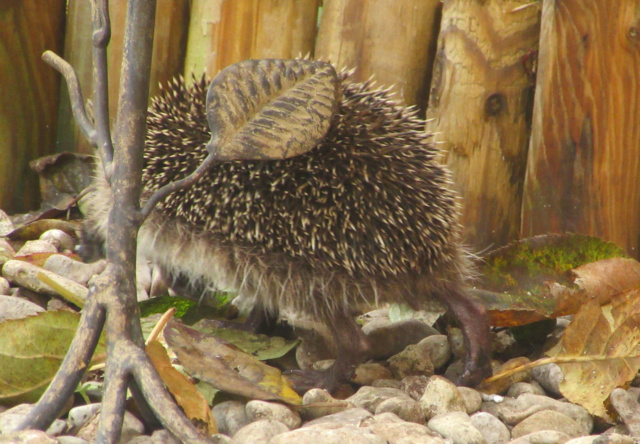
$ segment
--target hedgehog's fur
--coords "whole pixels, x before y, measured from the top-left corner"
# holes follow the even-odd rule
[[[414,307],[433,296],[451,306],[465,292],[465,279],[469,273],[468,255],[461,246],[457,198],[449,188],[448,172],[435,160],[438,153],[423,130],[424,123],[411,108],[400,106],[390,98],[389,90],[374,90],[369,83],[349,83],[342,74],[342,100],[325,139],[308,153],[282,161],[228,161],[212,168],[192,187],[176,192],[158,205],[139,232],[139,250],[175,279],[186,277],[193,286],[236,290],[261,310],[275,310],[282,307],[313,316],[331,326],[337,316],[346,320],[353,307],[385,301],[405,302]],[[206,117],[206,81],[196,81],[189,87],[179,78],[161,90],[150,106],[143,176],[143,200],[159,187],[188,175],[204,160],[210,135]],[[89,211],[89,226],[105,238],[110,191],[99,164]]]

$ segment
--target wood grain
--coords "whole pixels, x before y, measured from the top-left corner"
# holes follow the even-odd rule
[[[29,169],[29,160],[55,152],[59,88],[59,75],[41,60],[40,56],[46,49],[62,51],[65,4],[65,0],[48,0],[44,8],[44,2],[36,0],[0,1],[0,111],[0,208],[11,213],[36,209],[39,194],[37,175]]]
[[[580,1],[576,0],[548,0],[543,3],[541,42],[532,134],[523,204],[522,235],[528,236],[540,233],[568,231],[598,236],[617,243],[638,258],[640,223],[640,0],[632,0],[613,2],[605,0]]]
[[[193,74],[200,76],[205,71],[210,78],[228,65],[251,58],[294,58],[313,53],[319,0],[193,0],[184,75],[188,78]]]
[[[529,135],[529,123],[533,99],[530,60],[537,46],[539,31],[539,19],[537,5],[526,0],[452,0],[445,3],[429,102],[427,130],[434,133],[445,153],[444,160],[453,172],[455,185],[463,198],[463,211],[462,222],[465,228],[465,241],[480,250],[503,245],[519,237],[522,192]]]
[[[353,79],[357,81],[364,81],[373,76],[379,85],[392,86],[400,101],[408,105],[417,105],[425,109],[437,35],[437,20],[440,10],[440,0],[326,0],[324,4],[315,56],[319,59],[330,61],[338,67],[356,68]]]

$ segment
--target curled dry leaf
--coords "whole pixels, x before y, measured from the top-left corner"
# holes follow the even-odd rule
[[[216,76],[210,85],[207,96],[207,117],[212,134],[207,149],[220,160],[283,159],[303,154],[317,145],[327,133],[338,102],[340,92],[337,75],[331,64],[325,62],[304,60],[286,60],[267,59],[243,61],[227,67]]]
[[[193,383],[188,378],[173,367],[166,351],[160,342],[153,340],[146,345],[146,351],[164,383],[175,398],[179,406],[184,410],[185,414],[200,431],[207,436],[217,433],[217,427],[211,411],[206,400]]]
[[[614,388],[627,387],[640,369],[640,289],[635,289],[613,298],[611,304],[601,308],[599,302],[595,297],[583,304],[565,331],[560,343],[548,353],[561,368],[565,376],[559,390],[570,401],[581,405],[594,415],[610,420],[607,404],[607,400]]]
[[[179,361],[190,374],[197,378],[205,381],[220,390],[253,399],[270,400],[278,400],[291,404],[297,405],[302,402],[298,394],[294,391],[278,369],[268,366],[224,341],[204,334],[174,321],[170,321],[164,331],[164,336],[171,349],[177,356]]]

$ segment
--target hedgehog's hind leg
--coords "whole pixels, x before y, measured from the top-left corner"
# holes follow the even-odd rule
[[[476,386],[485,378],[490,376],[492,372],[491,365],[491,343],[489,323],[485,308],[478,302],[465,289],[457,289],[446,293],[446,297],[441,297],[441,301],[447,306],[448,310],[457,320],[463,334],[466,355],[463,372],[456,382],[460,385],[472,387]]]
[[[346,311],[332,313],[326,322],[332,334],[337,350],[337,357],[334,363],[326,371],[304,370],[295,370],[284,373],[292,383],[295,390],[301,394],[312,388],[323,388],[330,392],[337,390],[341,385],[349,382],[354,376],[356,367],[364,361],[371,348],[370,340],[355,321],[352,315]]]
[[[261,303],[252,307],[248,316],[242,324],[241,329],[255,333],[259,333],[268,334],[274,331],[278,321],[279,313],[278,309],[266,309]]]

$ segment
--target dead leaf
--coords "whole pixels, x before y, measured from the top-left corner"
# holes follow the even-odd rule
[[[301,399],[278,370],[263,363],[242,351],[236,347],[214,337],[201,333],[196,330],[171,320],[164,331],[165,339],[184,367],[191,375],[207,382],[219,390],[253,399],[270,400],[279,400],[290,404],[297,405],[301,403]]]
[[[35,316],[0,322],[0,403],[4,405],[13,405],[25,402],[35,402],[50,383],[66,354],[76,331],[80,314],[66,310],[42,312]],[[92,365],[105,360],[105,343],[103,335],[93,356]]]
[[[28,222],[16,228],[10,233],[6,237],[12,240],[32,240],[37,239],[46,231],[53,229],[58,229],[63,231],[71,236],[76,237],[76,232],[80,230],[81,222],[77,221],[67,221],[55,219],[42,219]]]
[[[217,433],[217,427],[210,408],[206,400],[193,383],[185,376],[173,367],[166,351],[160,342],[153,340],[146,345],[146,351],[164,383],[186,415],[198,429],[201,433],[207,436]]]
[[[607,408],[607,398],[616,387],[627,387],[640,368],[640,289],[635,289],[614,298],[610,306],[600,307],[598,300],[594,298],[586,302],[575,315],[573,320],[566,329],[559,345],[548,353],[562,369],[565,377],[560,386],[560,392],[570,401],[586,408],[590,413],[611,421],[610,413]]]

